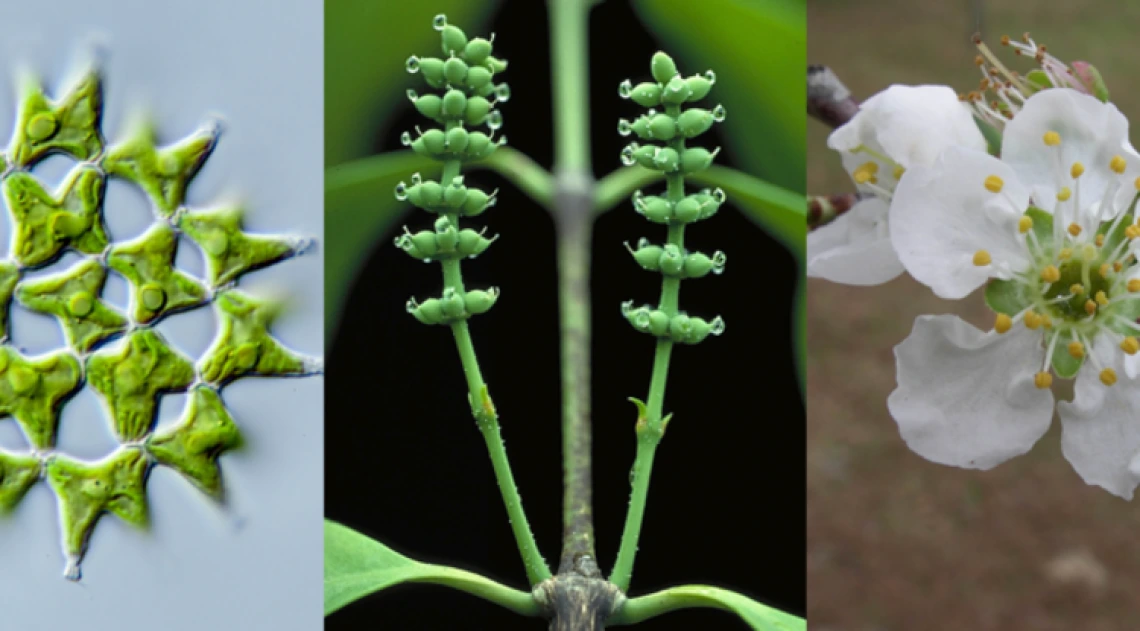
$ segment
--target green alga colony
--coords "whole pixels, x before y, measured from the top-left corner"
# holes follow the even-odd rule
[[[10,416],[19,426],[31,449],[22,454],[0,449],[0,510],[11,511],[33,485],[45,479],[58,497],[67,578],[78,581],[80,562],[99,516],[109,512],[135,526],[147,526],[146,479],[152,465],[169,466],[218,502],[224,495],[218,456],[240,444],[240,434],[218,391],[224,384],[246,375],[305,375],[318,371],[319,361],[284,348],[268,331],[281,305],[240,293],[233,285],[240,275],[300,253],[309,241],[289,236],[262,236],[243,233],[240,209],[228,208],[192,211],[184,207],[186,188],[214,148],[220,130],[214,123],[169,146],[159,146],[155,126],[140,120],[122,143],[107,146],[101,130],[102,92],[100,74],[92,66],[59,99],[51,100],[39,80],[26,75],[20,84],[15,136],[0,158],[0,190],[12,221],[12,238],[6,259],[0,262],[0,419]],[[119,448],[97,462],[80,462],[55,449],[61,406],[83,386],[90,385],[104,402]],[[107,178],[119,178],[140,188],[149,200],[156,221],[145,233],[131,241],[115,244],[102,223]],[[153,325],[172,315],[212,304],[221,325],[214,342],[197,364],[168,343]],[[13,299],[28,309],[57,318],[69,347],[36,358],[19,353],[8,329],[8,310]],[[67,155],[78,161],[57,191],[48,191],[29,170],[51,153]],[[208,278],[197,279],[173,266],[180,234],[202,249]],[[161,395],[177,391],[190,394],[182,419],[174,426],[155,432],[155,417]],[[100,298],[109,273],[119,273],[130,286],[130,308],[125,314]],[[78,253],[82,260],[61,272],[24,278],[58,261],[66,250]]]

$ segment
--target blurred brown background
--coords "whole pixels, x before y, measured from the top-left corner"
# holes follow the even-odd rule
[[[930,464],[907,449],[886,409],[886,398],[896,385],[893,347],[908,335],[917,314],[955,312],[979,327],[989,328],[992,317],[978,293],[958,303],[939,300],[912,279],[901,278],[880,287],[858,288],[811,280],[808,287],[808,617],[813,631],[1010,630],[1014,629],[1103,631],[1140,629],[1140,499],[1130,504],[1096,487],[1086,486],[1061,455],[1058,423],[1030,453],[985,473]],[[1096,65],[1109,85],[1113,102],[1130,118],[1140,116],[1140,37],[1140,3],[1115,0],[813,0],[809,1],[809,62],[830,65],[860,100],[892,84],[949,84],[962,93],[975,87],[979,78],[970,37],[980,26],[987,43],[1013,68],[1023,72],[1034,66],[999,46],[1000,35],[1028,32],[1063,61],[1084,60]],[[825,147],[829,128],[810,120],[807,139],[809,194],[848,192],[853,188],[836,155]],[[1057,398],[1071,398],[1071,388],[1057,387]]]

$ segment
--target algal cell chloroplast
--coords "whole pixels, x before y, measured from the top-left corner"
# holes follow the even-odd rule
[[[260,235],[243,231],[241,211],[187,207],[187,191],[220,139],[221,127],[213,117],[181,138],[165,138],[152,117],[138,118],[120,138],[104,138],[102,76],[93,63],[69,86],[53,96],[39,78],[28,75],[20,80],[14,133],[0,157],[0,191],[10,224],[10,243],[0,259],[0,422],[18,425],[23,448],[0,448],[0,513],[12,511],[35,484],[46,483],[57,497],[66,579],[79,580],[84,552],[97,541],[96,526],[103,515],[111,515],[141,529],[148,526],[147,478],[154,466],[170,467],[212,501],[224,504],[223,455],[241,445],[240,430],[225,404],[223,386],[245,375],[303,376],[320,372],[321,360],[290,349],[274,338],[270,328],[280,309],[277,303],[235,289],[242,275],[300,254],[312,239],[289,235]],[[88,386],[97,394],[118,447],[93,462],[62,453],[57,445],[63,408],[76,393]],[[117,179],[139,189],[149,204],[154,223],[135,238],[110,233],[106,223],[108,182]],[[217,324],[213,342],[202,356],[193,357],[164,337],[155,326],[197,308],[214,310]],[[9,314],[13,304],[56,319],[66,346],[32,357],[21,353],[20,326],[10,327]],[[37,167],[49,155],[64,155],[74,162],[60,185],[49,188],[36,173]],[[156,430],[156,415],[164,395],[187,392],[185,408],[174,425]],[[204,279],[175,265],[179,247],[197,248],[206,264]],[[104,291],[113,276],[128,287],[128,305],[116,304]]]

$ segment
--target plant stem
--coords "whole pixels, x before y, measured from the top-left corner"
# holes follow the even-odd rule
[[[668,421],[662,415],[673,341],[666,337],[660,337],[657,342],[644,416],[636,423],[637,450],[633,467],[633,478],[630,504],[616,561],[609,580],[624,592],[628,591],[643,520],[654,456]],[[681,278],[665,276],[662,282],[662,291],[659,309],[671,318],[677,313]],[[684,197],[684,176],[678,173],[666,175],[666,198],[675,203]],[[683,250],[685,224],[669,224],[667,242]],[[669,146],[680,154],[684,151],[684,139],[679,138],[669,142]],[[680,105],[666,106],[666,113],[675,118],[679,113]]]
[[[551,573],[539,551],[524,510],[509,464],[496,412],[480,370],[469,329],[467,320],[463,319],[450,324],[468,386],[471,408],[478,427],[484,438],[513,532],[524,563],[529,582],[532,586],[550,577]],[[459,259],[450,258],[441,260],[445,288],[451,288],[460,293],[465,291]],[[445,161],[440,182],[446,188],[459,173],[460,163],[456,160]],[[451,214],[451,219],[454,224],[458,218]]]
[[[590,397],[590,254],[595,184],[590,165],[588,58],[588,13],[590,4],[581,0],[547,0],[551,41],[555,142],[555,169],[554,216],[557,235],[561,342],[563,468],[564,480],[562,552],[558,571],[559,575],[575,573],[591,578],[600,577],[595,560],[594,532],[592,516]]]

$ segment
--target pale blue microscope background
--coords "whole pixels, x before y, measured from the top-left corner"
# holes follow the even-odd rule
[[[54,92],[72,73],[86,43],[98,40],[104,50],[104,133],[110,145],[122,139],[131,114],[142,107],[153,113],[163,145],[189,135],[212,114],[221,114],[225,127],[217,147],[188,191],[189,208],[212,207],[236,198],[247,202],[246,229],[252,232],[288,233],[318,238],[316,250],[243,277],[238,286],[256,296],[282,289],[292,302],[272,331],[289,348],[318,357],[323,354],[323,242],[323,3],[318,0],[239,1],[57,0],[53,2],[3,2],[0,8],[0,142],[6,147],[15,113],[14,70],[19,62],[36,71]],[[0,518],[0,628],[25,631],[86,630],[318,629],[322,627],[323,376],[297,378],[244,378],[222,389],[222,397],[245,438],[245,448],[220,458],[230,504],[220,509],[173,470],[156,466],[147,483],[152,522],[149,532],[139,532],[109,514],[100,519],[82,566],[82,582],[66,582],[56,499],[46,483],[37,484],[10,516]],[[88,385],[64,407],[58,451],[90,461],[109,454],[116,446],[98,397]],[[140,235],[152,222],[144,195],[123,180],[110,180],[104,212],[111,238],[118,242]],[[212,307],[170,317],[157,327],[180,350],[197,361],[218,330]],[[65,345],[55,320],[13,307],[13,342],[25,353],[38,354]],[[53,157],[32,170],[52,191],[75,164],[70,158]],[[201,278],[204,265],[197,247],[183,239],[176,263]],[[21,451],[27,447],[12,418],[0,419],[0,447]],[[159,408],[159,426],[178,421],[187,396],[166,395]],[[128,304],[127,283],[111,272],[103,297],[123,310]],[[0,210],[0,256],[7,256],[11,217],[5,207]],[[37,276],[65,269],[79,259],[70,255]]]

